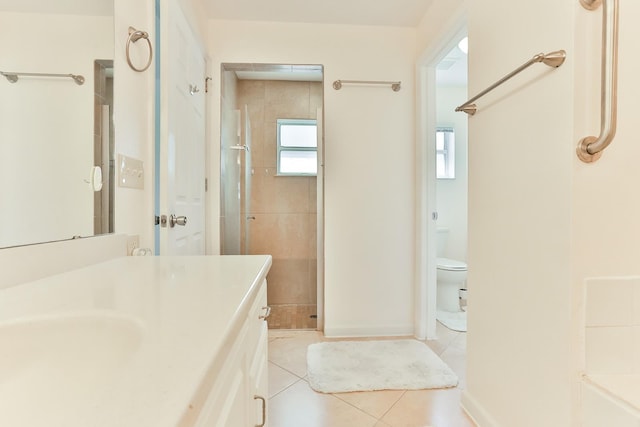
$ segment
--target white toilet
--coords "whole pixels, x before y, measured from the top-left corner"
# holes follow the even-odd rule
[[[443,257],[449,232],[448,228],[437,228],[437,300],[436,304],[438,310],[450,312],[460,312],[460,293],[462,289],[466,289],[467,265],[465,262]]]

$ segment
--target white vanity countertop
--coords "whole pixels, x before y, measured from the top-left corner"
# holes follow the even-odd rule
[[[0,426],[23,427],[100,427],[179,427],[204,381],[211,381],[212,366],[226,339],[235,334],[271,265],[271,256],[204,256],[200,257],[125,257],[10,288],[0,290]]]

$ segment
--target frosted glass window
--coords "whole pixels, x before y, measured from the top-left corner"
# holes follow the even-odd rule
[[[288,119],[277,119],[277,161],[278,175],[317,175],[317,127],[316,120]]]
[[[436,131],[436,176],[440,179],[455,179],[455,136],[453,128],[438,128]]]

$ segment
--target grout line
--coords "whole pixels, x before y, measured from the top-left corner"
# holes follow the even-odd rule
[[[385,416],[389,413],[406,394],[408,390],[404,390],[402,394],[400,396],[388,409],[379,419],[379,421],[382,421]]]
[[[270,360],[267,361],[270,363],[271,363],[280,368],[291,374],[300,379],[302,379],[306,378],[306,374],[303,376],[302,377],[294,372]]]
[[[300,382],[300,381],[304,381],[304,379],[298,377],[298,380],[295,381],[291,384],[287,386],[272,396],[267,399],[270,400],[274,398],[290,388],[294,385]]]

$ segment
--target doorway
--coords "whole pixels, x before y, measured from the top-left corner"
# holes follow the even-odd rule
[[[268,277],[268,303],[272,310],[268,322],[271,329],[317,329],[322,327],[322,258],[321,254],[322,230],[322,139],[323,70],[321,65],[239,64],[222,64],[221,101],[221,214],[220,220],[221,254],[271,254],[274,260]]]
[[[463,13],[459,12],[450,27],[442,33],[418,59],[417,72],[418,99],[417,112],[417,145],[416,222],[416,261],[415,336],[420,339],[437,339],[436,327],[437,297],[437,279],[436,270],[438,222],[439,216],[438,195],[438,181],[436,175],[437,154],[436,143],[436,136],[438,125],[438,112],[439,108],[437,96],[438,90],[437,78],[438,68],[444,68],[443,61],[447,56],[467,34],[466,21]]]

